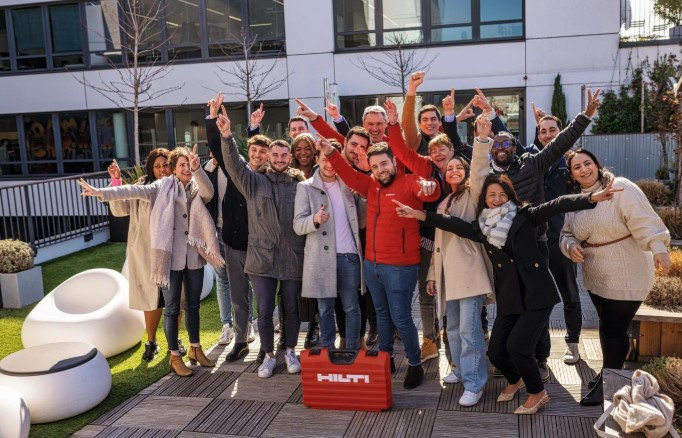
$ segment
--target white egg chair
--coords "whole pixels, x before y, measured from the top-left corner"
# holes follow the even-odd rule
[[[24,438],[28,437],[30,426],[30,416],[27,403],[18,391],[12,388],[5,386],[0,386],[0,417],[3,421],[0,421],[0,438]]]

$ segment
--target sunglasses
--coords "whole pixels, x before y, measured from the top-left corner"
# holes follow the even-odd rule
[[[504,140],[506,141],[498,142],[493,142],[492,147],[492,149],[509,149],[513,147],[514,145],[512,140]]]

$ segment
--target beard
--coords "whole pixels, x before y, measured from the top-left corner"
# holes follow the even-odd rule
[[[493,154],[493,160],[496,165],[501,167],[505,167],[511,165],[514,159],[514,153],[511,149],[506,151],[505,152],[506,156],[503,160],[499,160],[498,158],[498,154],[496,153]]]
[[[387,187],[391,185],[396,176],[396,174],[395,170],[391,172],[390,173],[388,177],[387,177],[385,181],[383,181],[378,178],[376,178],[377,182],[383,187]]]

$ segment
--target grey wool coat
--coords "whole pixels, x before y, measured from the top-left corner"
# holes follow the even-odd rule
[[[337,292],[335,218],[340,213],[332,211],[331,202],[325,188],[318,168],[311,178],[299,184],[297,188],[295,202],[294,230],[298,235],[305,236],[305,247],[303,273],[302,296],[308,298],[336,298]],[[341,180],[337,178],[344,201],[345,211],[341,214],[346,214],[353,234],[358,255],[360,259],[361,275],[361,292],[365,291],[362,267],[362,248],[359,235],[359,229],[364,228],[366,219],[366,202],[352,192]],[[313,217],[322,204],[326,205],[330,216],[328,222],[315,227]]]
[[[294,233],[293,229],[294,205],[296,187],[299,182],[296,176],[286,172],[277,172],[270,170],[264,173],[254,172],[239,155],[234,137],[221,138],[221,147],[225,167],[231,180],[245,197],[248,211],[248,245],[244,271],[248,274],[274,278],[280,280],[293,280],[300,281],[302,277],[305,238]]]

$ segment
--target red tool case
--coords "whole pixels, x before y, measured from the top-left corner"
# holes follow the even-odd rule
[[[393,405],[390,366],[390,358],[388,353],[364,350],[344,350],[323,348],[302,351],[300,355],[303,402],[306,406],[318,409],[379,411],[389,408]]]

